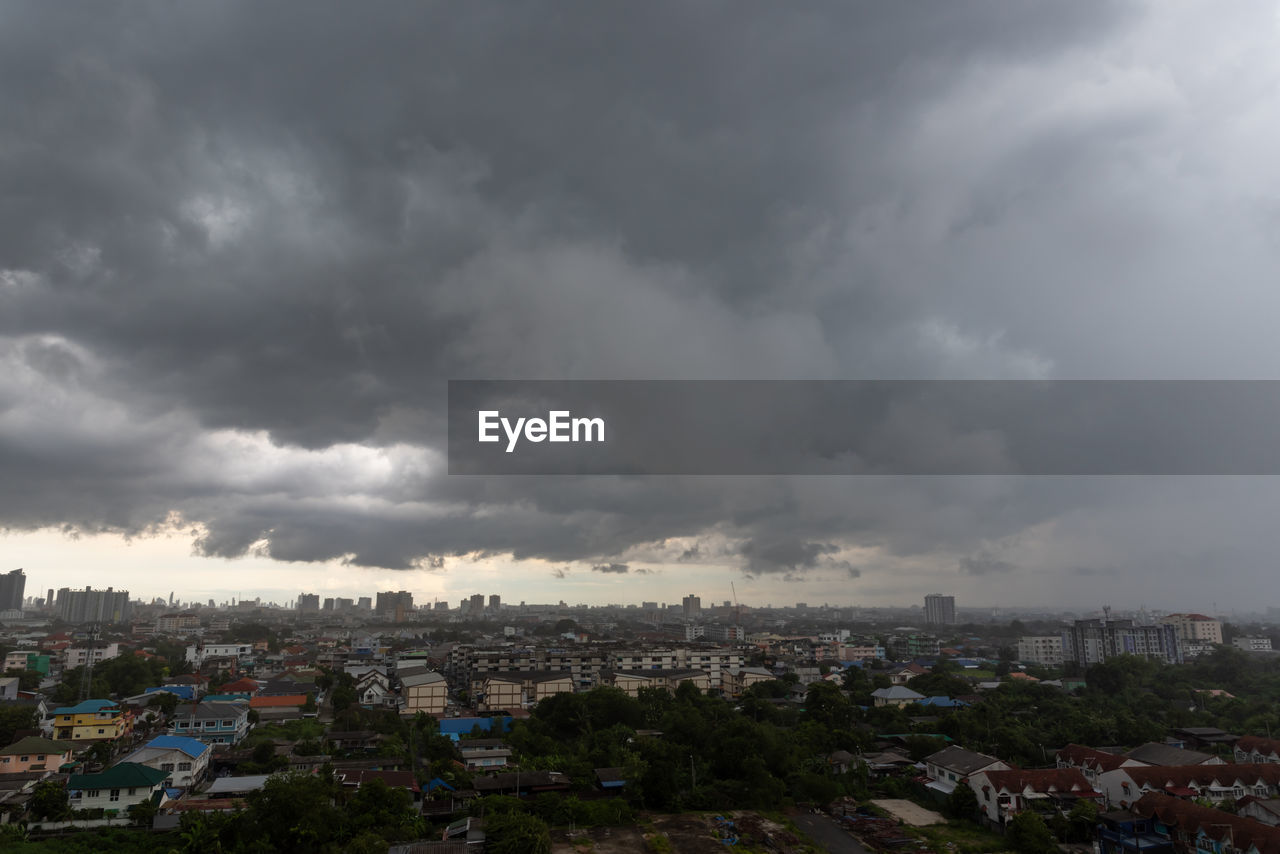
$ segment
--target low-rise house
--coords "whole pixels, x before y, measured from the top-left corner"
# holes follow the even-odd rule
[[[1272,798],[1260,798],[1253,796],[1245,796],[1236,803],[1236,814],[1255,820],[1273,827],[1280,826],[1280,799]]]
[[[70,742],[53,740],[36,736],[30,736],[21,739],[0,750],[0,775],[4,775],[40,771],[57,771],[63,766],[72,762],[74,745]]]
[[[1257,736],[1242,736],[1235,743],[1233,747],[1234,760],[1238,763],[1273,763],[1280,764],[1280,741]]]
[[[206,743],[190,737],[163,735],[154,738],[125,757],[122,761],[143,765],[166,773],[165,787],[190,789],[203,780],[207,774],[212,748]]]
[[[165,772],[135,763],[121,762],[104,771],[94,774],[73,774],[68,778],[67,787],[71,808],[76,810],[102,808],[110,815],[125,811],[131,806],[150,800],[160,806],[166,798],[164,787],[167,776]]]
[[[927,784],[928,788],[949,795],[957,784],[963,784],[970,776],[984,771],[999,770],[1012,770],[1012,766],[997,758],[956,746],[950,746],[925,758],[926,772],[931,782]]]
[[[1150,834],[1168,841],[1173,852],[1213,852],[1217,854],[1277,854],[1280,850],[1280,830],[1249,818],[1158,793],[1149,793],[1132,806],[1132,814],[1150,822]],[[1119,847],[1103,846],[1104,854],[1119,851]]]
[[[438,672],[419,666],[399,670],[397,676],[400,683],[401,698],[403,702],[402,713],[415,714],[420,711],[438,717],[443,714],[447,704],[448,685],[444,676]]]
[[[641,688],[660,688],[674,693],[681,684],[689,683],[703,692],[710,690],[710,675],[704,671],[683,669],[656,669],[652,670],[626,670],[604,671],[601,675],[603,683],[618,688],[633,697],[637,697]]]
[[[722,674],[722,691],[731,698],[739,698],[753,685],[774,680],[776,678],[771,671],[763,667],[743,667]]]
[[[382,740],[382,736],[374,731],[331,731],[325,735],[325,739],[335,750],[351,752],[376,751]]]
[[[1207,764],[1224,764],[1224,760],[1211,754],[1190,750],[1172,745],[1150,742],[1128,751],[1125,756],[1153,766],[1183,766]]]
[[[891,670],[887,674],[892,686],[899,686],[904,685],[909,681],[917,676],[924,675],[930,672],[928,669],[915,662],[912,662],[902,667]]]
[[[1034,770],[990,770],[977,772],[968,776],[968,784],[975,793],[984,821],[991,825],[1003,828],[1015,815],[1027,809],[1050,807],[1065,815],[1080,799],[1100,801],[1104,796],[1094,789],[1079,770],[1070,768],[1056,769]]]
[[[615,767],[611,768],[600,768],[594,769],[596,784],[601,790],[608,792],[617,792],[625,788],[627,782],[624,768]]]
[[[1156,792],[1184,798],[1202,798],[1214,801],[1234,801],[1247,795],[1262,798],[1275,797],[1280,790],[1280,765],[1268,764],[1207,764],[1202,765],[1174,767],[1166,766],[1120,768],[1100,774],[1096,785],[1105,795],[1109,806],[1129,807],[1147,793]]]
[[[515,794],[528,795],[551,791],[568,791],[571,787],[571,781],[565,774],[553,771],[537,770],[520,772],[507,772],[473,778],[473,786],[480,795],[501,794]]]
[[[375,769],[350,769],[335,772],[335,777],[345,789],[357,790],[364,784],[374,780],[380,780],[390,788],[404,790],[410,793],[412,800],[411,806],[415,811],[421,807],[422,793],[413,772]]]
[[[478,710],[483,711],[525,709],[548,697],[563,693],[574,693],[574,683],[570,673],[554,671],[511,671],[485,674],[479,681],[479,687],[475,696]]]
[[[250,709],[256,711],[262,721],[277,721],[300,720],[304,715],[304,708],[308,702],[309,696],[305,694],[256,696],[249,699],[248,704]]]
[[[1056,755],[1056,764],[1058,768],[1075,768],[1081,771],[1087,780],[1096,787],[1101,773],[1124,767],[1150,767],[1146,764],[1128,756],[1112,753],[1073,743],[1059,750]]]
[[[131,719],[118,702],[93,698],[72,706],[56,708],[53,713],[55,735],[59,740],[82,741],[99,741],[116,739],[130,732]]]
[[[871,693],[875,707],[895,706],[899,708],[914,704],[925,699],[924,695],[902,685],[895,685],[888,688],[877,689]]]
[[[244,738],[249,728],[248,721],[249,703],[242,702],[203,702],[196,705],[181,705],[175,711],[170,724],[170,734],[195,738],[210,744],[235,745]]]

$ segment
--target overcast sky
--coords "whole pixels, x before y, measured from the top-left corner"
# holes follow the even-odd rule
[[[115,584],[142,596],[294,598],[299,590],[353,596],[403,587],[423,601],[499,592],[507,602],[676,601],[687,592],[748,603],[918,603],[926,592],[953,592],[961,605],[1136,606],[1200,611],[1279,606],[1280,482],[1273,478],[451,478],[444,472],[446,379],[1280,378],[1280,4],[1267,2],[841,2],[450,3],[8,3],[0,13],[0,571],[24,566],[32,596],[49,587]]]

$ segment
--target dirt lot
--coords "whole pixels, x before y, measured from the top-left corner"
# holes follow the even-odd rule
[[[578,854],[583,851],[592,854],[638,854],[647,850],[641,830],[636,827],[620,827],[616,828],[595,828],[575,832],[571,839],[565,830],[552,830],[552,854]]]
[[[723,854],[729,849],[719,840],[732,837],[764,847],[772,843],[772,850],[785,854],[798,854],[804,849],[797,837],[780,824],[751,812],[733,811],[721,815],[733,823],[717,822],[715,814],[689,814],[652,817],[654,828],[666,835],[675,854]]]
[[[945,823],[946,819],[941,815],[918,805],[908,800],[886,799],[872,800],[871,803],[911,826],[925,826]]]

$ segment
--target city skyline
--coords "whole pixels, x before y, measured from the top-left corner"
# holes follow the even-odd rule
[[[377,6],[353,15],[306,15],[309,38],[299,38],[297,9],[233,2],[129,6],[128,14],[93,4],[26,4],[7,14],[0,36],[11,122],[0,156],[11,203],[0,218],[0,562],[26,567],[34,589],[111,585],[163,596],[182,577],[197,599],[401,589],[452,600],[485,588],[517,601],[642,601],[678,584],[714,600],[785,601],[913,602],[933,588],[1001,606],[1216,603],[1222,609],[1272,606],[1280,478],[1234,477],[468,477],[448,475],[446,397],[449,379],[1265,379],[1278,377],[1275,205],[1264,189],[1280,182],[1269,140],[1280,135],[1280,21],[1273,3],[1177,6],[1152,1],[1034,6],[820,3],[806,10],[760,3],[732,13],[672,2],[575,10]],[[1000,457],[1002,431],[969,432],[903,411],[891,432],[927,456]],[[1150,446],[1180,426],[1176,411],[1151,427]],[[1132,448],[1091,447],[1087,453],[1124,460]]]

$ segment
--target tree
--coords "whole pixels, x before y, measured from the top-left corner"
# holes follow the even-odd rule
[[[971,819],[975,817],[979,810],[980,805],[972,788],[967,783],[959,782],[948,797],[945,806],[945,811],[949,817],[957,819]]]
[[[551,854],[551,840],[548,826],[540,819],[534,816],[517,812],[491,814],[485,822],[486,850],[492,854]]]
[[[1038,813],[1027,810],[1017,814],[1007,826],[1006,838],[1010,847],[1019,854],[1057,854],[1058,849],[1053,834]]]
[[[33,818],[40,820],[56,821],[65,819],[70,816],[69,796],[63,784],[54,780],[46,780],[37,784],[34,789],[29,804],[29,810]]]
[[[0,706],[0,744],[8,745],[14,741],[14,735],[16,731],[37,728],[37,715],[35,707],[23,706]]]
[[[148,799],[132,805],[128,808],[128,814],[130,818],[134,823],[148,827],[150,826],[155,817],[159,812],[159,808],[155,802],[150,799]]]

